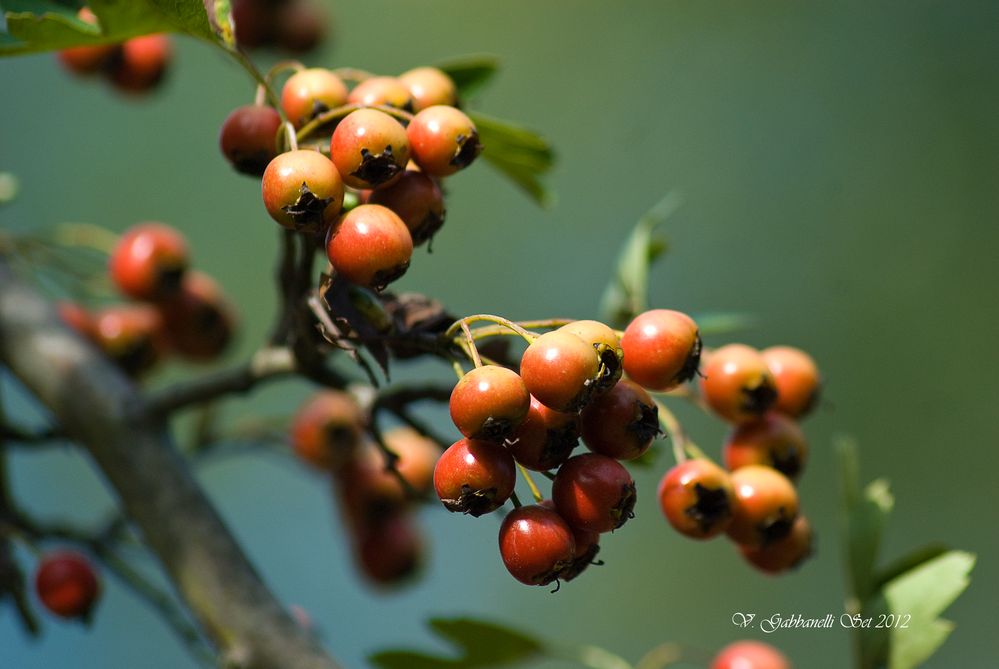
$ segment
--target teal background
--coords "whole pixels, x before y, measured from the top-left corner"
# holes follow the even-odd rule
[[[799,572],[773,580],[748,569],[726,542],[690,543],[668,529],[654,503],[655,484],[670,459],[664,452],[652,470],[638,471],[638,518],[602,543],[605,565],[554,594],[521,586],[507,576],[495,550],[497,520],[452,517],[433,507],[419,514],[432,552],[423,580],[395,594],[372,592],[355,577],[325,483],[288,459],[265,457],[218,461],[199,472],[207,489],[281,599],[307,608],[336,657],[357,668],[371,651],[400,644],[434,648],[423,622],[430,616],[467,613],[504,622],[568,643],[597,643],[633,660],[660,642],[678,640],[709,651],[746,634],[729,623],[734,611],[817,616],[843,610],[832,437],[852,433],[861,443],[864,477],[888,476],[899,501],[883,547],[888,557],[935,539],[979,554],[971,588],[946,614],[959,626],[929,667],[994,667],[999,649],[995,629],[998,425],[996,407],[999,258],[999,5],[995,2],[533,2],[373,1],[333,5],[337,25],[335,41],[309,62],[393,73],[455,55],[484,51],[502,56],[505,69],[475,106],[543,130],[558,149],[560,162],[550,181],[560,200],[552,211],[539,210],[484,165],[452,179],[448,223],[429,256],[420,252],[399,287],[436,295],[457,313],[492,312],[520,319],[562,314],[592,317],[618,248],[636,218],[670,189],[682,193],[685,205],[665,228],[674,248],[652,275],[653,304],[696,312],[735,310],[756,314],[760,325],[739,338],[753,345],[794,344],[811,350],[827,376],[827,401],[806,425],[814,452],[801,486],[803,505],[820,533],[818,556]],[[257,182],[231,173],[215,147],[218,127],[229,109],[252,100],[253,88],[243,72],[203,44],[178,38],[175,68],[164,90],[146,101],[123,100],[98,82],[71,79],[45,54],[0,64],[0,169],[19,174],[21,199],[0,211],[3,226],[27,229],[73,219],[120,229],[142,219],[167,220],[189,235],[198,265],[218,277],[241,310],[243,335],[232,361],[246,356],[265,333],[274,304],[271,271],[277,235],[261,206]],[[0,668],[179,669],[194,666],[155,615],[112,580],[90,631],[49,618],[41,643],[25,638],[8,607],[0,609]],[[48,517],[99,519],[110,504],[100,476],[81,453],[60,449],[13,457],[14,488],[27,507]],[[848,633],[838,629],[778,632],[766,638],[807,669],[842,668],[850,662]],[[289,381],[227,405],[231,417],[290,413],[309,389]],[[678,406],[696,441],[716,455],[724,427]],[[448,378],[449,369],[430,363],[398,368],[397,378]],[[195,372],[174,366],[153,385]]]

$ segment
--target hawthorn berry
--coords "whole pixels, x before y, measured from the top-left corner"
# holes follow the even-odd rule
[[[499,532],[499,549],[504,564],[511,575],[525,585],[545,585],[560,578],[561,573],[573,564],[576,548],[572,529],[556,511],[537,505],[531,505],[514,509],[504,519]]]
[[[379,205],[360,205],[344,214],[330,229],[326,244],[327,256],[337,275],[352,283],[362,285],[379,291],[402,276],[408,269],[413,250],[413,241],[403,221],[392,211]]]
[[[686,314],[674,310],[657,309],[644,312],[632,320],[621,337],[625,373],[637,383],[650,390],[663,391],[671,389],[690,380],[697,374],[701,357],[701,341],[696,323]]]
[[[574,579],[591,564],[603,564],[595,560],[600,549],[599,542],[600,534],[596,532],[585,530],[570,526],[573,535],[575,547],[572,563],[563,568],[559,574],[559,578],[568,582]],[[557,512],[553,500],[547,499],[540,503],[541,507]]]
[[[590,450],[619,460],[631,460],[639,457],[647,451],[660,432],[657,406],[647,392],[639,385],[628,380],[622,380],[605,393],[595,396],[581,412],[581,430],[583,441]]]
[[[373,442],[367,441],[357,451],[355,457],[331,471],[334,475],[345,520],[349,526],[359,531],[377,524],[405,509],[409,505],[408,492],[396,474],[388,469],[385,453]]]
[[[388,106],[409,111],[413,111],[413,103],[408,87],[397,78],[388,76],[376,76],[365,80],[357,85],[348,96],[348,103],[369,107],[380,106]]]
[[[416,574],[420,567],[423,551],[423,542],[410,514],[402,511],[392,514],[369,527],[358,529],[356,560],[363,574],[374,583],[384,586],[398,585]]]
[[[237,108],[230,113],[224,121],[220,133],[220,148],[224,156],[238,172],[254,176],[262,176],[269,162],[277,156],[276,136],[281,126],[281,120],[277,111],[271,107],[263,105],[245,105]]]
[[[272,218],[281,225],[292,230],[315,233],[334,221],[342,208],[344,192],[343,183],[337,170],[330,160],[317,151],[303,149],[286,152],[277,156],[267,165],[262,178],[262,195],[265,207]]]
[[[516,372],[496,365],[486,365],[469,371],[457,382],[450,396],[449,407],[452,420],[461,433],[468,438],[501,442],[511,435],[524,418],[530,406],[530,396],[523,381]]]
[[[761,571],[771,574],[776,574],[796,568],[811,555],[813,547],[813,532],[807,519],[799,514],[787,536],[763,546],[740,546],[739,551],[748,562]]]
[[[409,230],[415,247],[430,240],[444,223],[445,217],[444,199],[441,189],[432,178],[416,170],[407,170],[394,183],[369,192],[366,199],[367,203],[380,205],[389,208],[401,218]]]
[[[657,494],[662,512],[674,529],[686,536],[696,539],[707,539],[722,533],[731,521],[734,491],[729,474],[708,459],[696,458],[678,464],[666,472],[659,485]]]
[[[385,445],[398,456],[395,466],[399,474],[417,494],[423,494],[431,488],[433,481],[433,471],[441,450],[440,444],[405,425],[384,432],[383,438]]]
[[[476,517],[492,511],[503,505],[513,492],[516,480],[516,471],[513,457],[500,445],[490,442],[466,439],[461,439],[448,448],[441,456],[436,465],[434,473],[434,486],[439,498],[449,511],[469,514]]]
[[[185,274],[179,293],[157,304],[163,319],[166,336],[172,348],[182,356],[193,361],[210,361],[219,357],[226,349],[233,337],[235,326],[235,317],[231,306],[214,280],[203,272],[189,271]]]
[[[774,380],[761,354],[755,349],[742,344],[729,344],[714,351],[708,356],[700,386],[703,398],[714,412],[726,421],[736,424],[753,421],[766,413],[774,404],[777,398],[777,391]]]
[[[552,498],[559,514],[572,526],[584,530],[601,533],[611,531],[620,527],[632,516],[636,498],[636,491],[634,481],[626,469],[614,459],[595,453],[586,453],[571,457],[559,468],[552,485]]]
[[[556,330],[539,336],[525,350],[521,359],[520,372],[529,392],[543,404],[557,411],[568,412],[578,412],[589,400],[601,376],[600,358],[594,347],[568,331]]]
[[[94,335],[95,341],[107,357],[117,364],[123,371],[132,376],[138,376],[152,368],[162,357],[166,347],[162,317],[156,309],[150,306],[137,304],[108,307],[97,313],[94,322]]]
[[[109,269],[112,281],[125,296],[140,300],[158,300],[176,294],[180,288],[184,274],[189,264],[189,254],[187,242],[181,233],[172,227],[161,223],[142,223],[129,228],[119,239],[109,257]]]
[[[773,409],[794,418],[800,418],[810,413],[817,403],[821,390],[821,381],[818,368],[812,357],[800,349],[784,346],[765,348],[761,353],[774,379],[777,390],[777,399]]]
[[[294,73],[284,84],[281,95],[281,106],[287,118],[296,128],[300,128],[322,113],[343,105],[347,102],[348,90],[343,81],[332,71],[322,68],[307,68]]]
[[[64,618],[75,618],[87,620],[100,594],[100,584],[95,569],[87,558],[77,552],[69,551],[59,551],[44,555],[38,566],[34,579],[36,594],[43,605],[52,613]]]
[[[143,93],[153,88],[159,84],[167,70],[172,53],[170,38],[165,34],[151,34],[126,40],[115,53],[110,65],[111,81],[118,89],[127,93]]]
[[[482,151],[477,130],[473,122],[461,111],[453,107],[445,105],[435,105],[422,110],[415,115],[406,130],[413,158],[423,171],[433,176],[440,177],[451,175],[471,164]]]
[[[291,0],[278,7],[275,19],[276,39],[281,47],[294,53],[306,53],[317,47],[323,40],[327,31],[325,15],[315,2],[308,0]]]
[[[106,67],[113,57],[118,45],[108,44],[73,47],[61,50],[57,54],[58,61],[67,69],[75,74],[84,75],[97,73]],[[87,7],[82,7],[77,14],[77,18],[85,23],[96,26],[98,22],[96,15]]]
[[[754,641],[738,641],[727,646],[712,660],[711,669],[791,669],[791,665],[785,656],[768,644]]]
[[[355,399],[346,392],[331,390],[324,390],[314,394],[299,408],[292,420],[290,430],[290,441],[295,454],[305,463],[318,469],[333,472],[340,470],[349,462],[355,460],[362,443],[367,418]]]
[[[457,102],[457,91],[454,81],[440,69],[432,67],[419,67],[401,74],[398,78],[408,89],[412,99],[413,111],[418,112],[429,107],[439,105],[454,106]]]
[[[732,519],[726,530],[729,537],[743,546],[757,547],[766,546],[783,538],[788,535],[798,514],[799,504],[797,492],[788,478],[773,468],[760,465],[751,465],[736,470],[729,475],[734,493],[732,509]]]
[[[369,189],[390,184],[402,174],[409,160],[410,146],[406,129],[396,120],[384,112],[373,109],[361,109],[348,114],[336,127],[331,137],[330,148],[331,158],[347,186],[360,189]]]
[[[794,420],[772,410],[757,420],[736,426],[729,435],[723,447],[723,459],[728,470],[735,470],[748,465],[764,465],[776,469],[792,480],[796,480],[804,467],[808,453],[808,443],[802,430]]]
[[[568,459],[573,449],[577,446],[580,432],[580,420],[577,414],[558,412],[542,404],[535,398],[531,396],[529,409],[523,420],[506,443],[507,449],[518,463],[529,469],[537,471],[547,471],[558,467]]]
[[[578,320],[563,326],[559,329],[576,335],[586,342],[592,345],[598,354],[602,368],[599,380],[596,385],[595,392],[603,392],[613,387],[621,377],[623,352],[621,348],[620,341],[615,331],[605,324],[595,320]]]

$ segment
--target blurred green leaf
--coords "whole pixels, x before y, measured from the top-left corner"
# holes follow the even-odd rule
[[[524,190],[539,204],[546,207],[552,204],[553,196],[541,182],[541,176],[550,170],[554,163],[554,153],[550,143],[535,132],[507,121],[488,116],[475,112],[469,112],[469,116],[476,125],[480,140],[484,147],[482,158]]]
[[[648,278],[651,264],[667,250],[668,246],[665,240],[654,235],[656,228],[667,220],[681,205],[681,197],[672,191],[641,217],[624,244],[619,254],[615,273],[605,290],[601,302],[601,312],[605,321],[617,327],[623,327],[635,316],[648,308]]]
[[[468,98],[488,83],[499,70],[499,57],[488,55],[469,55],[454,58],[438,63],[436,66],[448,75],[456,84],[460,98]]]
[[[454,645],[460,654],[456,657],[447,657],[406,650],[391,650],[379,652],[369,657],[373,664],[384,669],[444,669],[484,667],[491,667],[539,658],[544,653],[544,646],[540,641],[523,633],[497,624],[465,618],[448,619],[437,618],[430,620],[430,626],[436,634]]]
[[[899,576],[949,551],[949,546],[934,543],[912,551],[908,554],[894,561],[886,567],[877,569],[874,587],[878,589],[882,588],[885,584]]]
[[[7,172],[0,172],[0,204],[5,204],[10,202],[16,198],[20,188],[20,182],[14,174]]]
[[[942,645],[954,627],[953,623],[938,617],[967,587],[970,581],[969,575],[975,563],[975,556],[967,552],[952,550],[927,561],[890,581],[884,588],[884,598],[887,603],[889,612],[896,616],[910,616],[907,626],[891,627],[889,631],[890,640],[889,669],[911,669],[923,663]]]

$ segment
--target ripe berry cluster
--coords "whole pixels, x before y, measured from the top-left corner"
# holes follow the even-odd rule
[[[326,18],[318,3],[313,0],[232,0],[232,15],[235,26],[235,36],[239,46],[248,49],[264,47],[276,47],[294,53],[304,53],[312,50],[322,41],[326,33]]]
[[[499,534],[500,555],[510,574],[525,584],[544,585],[557,580],[572,580],[591,563],[599,549],[599,535],[620,528],[632,516],[636,498],[635,482],[621,462],[643,456],[660,432],[657,403],[635,380],[621,379],[622,371],[664,390],[689,380],[697,370],[701,343],[693,320],[677,312],[662,312],[668,339],[657,343],[623,336],[597,320],[572,321],[539,335],[497,317],[471,317],[458,322],[466,332],[468,352],[477,366],[460,378],[450,397],[450,415],[463,437],[440,456],[433,479],[439,497],[447,510],[479,516],[497,509],[513,496],[518,466],[530,485],[537,504],[522,507],[514,497],[515,509],[506,515]],[[519,374],[508,367],[481,363],[475,347],[476,336],[467,327],[469,320],[493,320],[517,332],[529,342],[520,360]],[[552,480],[551,499],[545,500],[529,477],[528,470],[545,472]],[[581,436],[589,452],[572,456]]]
[[[89,560],[79,553],[72,551],[59,551],[45,554],[38,564],[34,580],[36,593],[43,606],[52,613],[63,618],[87,620],[99,598],[101,589],[97,573]]]
[[[396,458],[390,471],[385,465],[385,455],[370,437],[370,418],[353,397],[344,391],[319,391],[304,403],[293,418],[290,433],[291,446],[302,461],[319,471],[329,475],[345,526],[350,534],[355,561],[362,573],[378,585],[394,585],[413,575],[422,561],[423,545],[413,512],[413,501],[426,495],[430,489],[433,466],[440,452],[438,444],[407,427],[398,427],[383,433],[383,442]]]
[[[93,313],[73,301],[59,304],[59,312],[64,321],[94,343],[129,375],[138,376],[154,367],[170,351],[190,361],[205,362],[213,360],[222,354],[232,338],[235,324],[233,312],[217,283],[206,274],[191,269],[187,242],[176,229],[162,223],[143,223],[132,227],[122,235],[109,257],[109,271],[112,281],[120,293],[135,302],[108,306]]]
[[[352,89],[336,71],[320,68],[300,68],[286,80],[281,93],[280,110],[261,104],[236,108],[223,123],[220,138],[221,151],[239,172],[262,177],[262,198],[269,215],[284,228],[310,235],[324,244],[334,274],[348,282],[379,290],[406,273],[414,247],[430,240],[443,224],[445,211],[441,180],[470,165],[482,150],[474,123],[458,108],[455,83],[440,69],[423,67],[392,77],[350,74],[358,80]],[[278,143],[286,144],[291,149],[278,154]]]
[[[164,34],[151,34],[130,39],[120,44],[112,44],[72,47],[58,52],[58,58],[61,64],[72,73],[83,76],[101,74],[117,89],[130,94],[142,94],[156,87],[162,80],[167,70],[172,52],[170,38]],[[97,17],[88,7],[82,7],[76,17],[87,24],[98,25]]]
[[[797,567],[811,552],[812,530],[807,519],[799,513],[799,500],[794,482],[803,470],[808,452],[807,440],[797,422],[811,410],[818,396],[820,381],[816,364],[805,352],[789,347],[772,347],[761,352],[742,344],[729,344],[707,354],[700,384],[701,397],[710,410],[733,426],[724,444],[722,453],[726,471],[704,457],[682,461],[666,473],[659,486],[659,500],[664,514],[675,530],[694,539],[707,539],[725,532],[738,546],[743,557],[760,571],[775,574]]]

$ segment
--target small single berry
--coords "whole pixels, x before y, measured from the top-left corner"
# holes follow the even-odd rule
[[[440,69],[432,67],[419,67],[401,74],[398,78],[408,89],[412,99],[414,113],[432,106],[441,105],[454,106],[457,102],[457,91],[454,81]]]
[[[516,470],[513,458],[502,446],[489,442],[462,439],[456,442],[443,453],[437,463],[434,473],[434,486],[439,498],[448,510],[478,516],[488,513],[502,506],[513,493],[516,480]]]
[[[674,529],[686,536],[696,539],[707,539],[722,533],[731,521],[734,491],[730,477],[726,472],[709,460],[699,458],[683,461],[667,471],[659,485],[658,496],[662,512]]]
[[[508,438],[524,419],[530,406],[530,396],[523,381],[516,372],[496,365],[486,365],[467,372],[456,384],[450,397],[449,408],[452,420],[461,433],[468,438],[500,442]]]
[[[401,426],[384,432],[383,439],[385,444],[398,458],[395,465],[399,474],[416,494],[422,495],[431,489],[433,482],[433,472],[442,448],[437,442],[409,427]]]
[[[545,585],[560,578],[562,572],[573,564],[576,548],[572,530],[563,518],[551,509],[536,505],[515,508],[504,519],[499,532],[499,545],[501,557],[509,573],[520,582],[529,585]]]
[[[799,504],[797,492],[788,478],[774,469],[764,466],[752,465],[735,470],[730,475],[734,496],[731,521],[726,530],[729,537],[743,546],[763,547],[782,539],[788,535],[798,514]]]
[[[390,185],[369,192],[366,202],[387,207],[397,214],[405,223],[411,234],[414,245],[418,246],[430,240],[443,225],[445,217],[444,199],[441,189],[432,178],[416,170],[406,170],[399,179]]]
[[[751,564],[764,573],[775,574],[798,568],[813,552],[814,535],[808,520],[803,516],[799,514],[787,536],[760,547],[740,546],[739,549],[743,557]]]
[[[601,373],[596,385],[595,392],[605,392],[614,386],[621,377],[623,353],[619,338],[614,330],[605,324],[595,320],[580,320],[567,324],[559,329],[576,335],[586,342],[592,345],[600,357]]]
[[[619,460],[632,460],[646,453],[660,432],[657,406],[647,392],[639,385],[628,380],[622,380],[608,391],[593,398],[581,413],[583,441],[590,450]]]
[[[344,193],[343,183],[339,173],[331,161],[319,152],[302,149],[279,154],[267,166],[262,177],[262,195],[265,207],[272,218],[281,225],[292,230],[315,233],[334,221],[342,208]]]
[[[401,176],[409,160],[410,147],[406,129],[392,117],[381,111],[373,109],[361,109],[348,114],[336,127],[331,137],[330,148],[331,158],[348,186],[359,189],[368,189],[388,185]]]
[[[348,97],[348,103],[369,107],[380,106],[388,106],[409,111],[413,111],[412,100],[408,87],[397,78],[386,76],[376,76],[359,83],[350,93]]]
[[[133,38],[124,42],[114,56],[110,65],[111,82],[120,90],[127,93],[141,94],[157,86],[163,78],[167,70],[172,53],[171,39],[165,34],[153,34]]]
[[[76,618],[86,620],[90,615],[99,597],[101,588],[96,572],[89,560],[79,553],[68,551],[60,551],[44,555],[38,566],[34,579],[36,594],[43,605],[52,613],[64,618]]]
[[[763,358],[757,350],[742,344],[730,344],[713,351],[707,359],[701,384],[701,393],[710,408],[719,416],[730,423],[737,424],[753,421],[767,412],[777,399],[777,390],[772,376]]]
[[[124,295],[139,300],[158,300],[174,295],[179,291],[185,271],[189,265],[189,254],[187,242],[182,234],[172,227],[161,223],[142,223],[129,228],[120,238],[109,256],[109,270],[113,282]]]
[[[578,443],[580,431],[580,420],[578,414],[558,412],[542,404],[535,398],[531,396],[529,409],[525,417],[513,434],[506,442],[506,446],[517,462],[529,469],[537,471],[547,471],[557,468],[567,460]]]
[[[150,306],[137,304],[108,307],[97,313],[95,317],[95,341],[107,357],[117,364],[123,371],[132,376],[137,377],[153,368],[159,362],[167,348],[162,317],[156,309]]]
[[[600,357],[592,346],[570,332],[557,330],[541,335],[528,346],[521,359],[520,373],[530,393],[543,404],[557,411],[568,412],[578,412],[590,399],[601,376]]]
[[[317,3],[311,0],[289,0],[277,9],[275,20],[276,26],[276,40],[282,48],[297,54],[306,53],[316,48],[323,40],[327,34],[326,17],[322,10]]]
[[[342,391],[325,390],[315,393],[299,408],[291,422],[290,441],[295,454],[305,463],[318,469],[335,473],[357,458],[363,439],[366,421],[366,416],[352,396]]]
[[[791,665],[785,656],[768,644],[754,641],[739,641],[726,646],[713,660],[710,669],[791,669]]]
[[[648,389],[658,391],[666,391],[690,380],[697,374],[701,357],[701,341],[696,323],[686,313],[670,310],[658,309],[644,312],[633,319],[624,332],[621,342],[624,358],[624,369],[629,378]]]
[[[350,282],[379,291],[405,274],[409,266],[413,250],[413,242],[408,230],[400,218],[390,210],[378,205],[360,205],[346,213],[331,227],[326,244],[327,256],[337,275]]]
[[[777,399],[773,409],[794,418],[801,418],[810,413],[817,403],[821,390],[821,380],[818,368],[811,356],[798,348],[780,346],[764,349],[761,353],[774,379],[777,390]]]
[[[411,513],[397,512],[370,527],[360,529],[356,540],[357,562],[363,574],[374,583],[380,586],[397,586],[411,579],[419,570],[423,555],[423,543]]]
[[[804,467],[808,457],[808,444],[803,431],[795,421],[782,414],[771,411],[758,420],[736,426],[729,435],[723,447],[723,459],[727,468],[732,471],[750,465],[764,465],[776,469],[793,481],[797,479]]]
[[[235,318],[233,309],[216,282],[203,272],[189,271],[185,274],[179,293],[158,304],[169,343],[176,352],[191,361],[204,362],[215,360],[226,350],[233,338],[235,327]]]
[[[281,105],[286,117],[296,128],[300,128],[320,114],[346,104],[348,93],[348,89],[341,79],[332,71],[322,68],[308,68],[296,72],[285,82],[281,95]]]
[[[595,453],[587,453],[572,457],[561,466],[552,484],[552,498],[559,514],[573,527],[599,533],[608,532],[619,528],[632,516],[636,498],[636,491],[634,481],[626,469],[614,459]]]
[[[271,107],[260,105],[245,105],[237,108],[230,113],[224,121],[220,133],[220,149],[231,165],[239,172],[253,176],[262,176],[269,162],[277,156],[276,136],[281,126],[281,120],[277,111]]]
[[[473,122],[462,112],[456,108],[444,105],[437,105],[425,109],[416,114],[406,129],[414,161],[427,173],[433,176],[442,177],[453,174],[465,168],[475,160],[482,150],[477,130]]]

